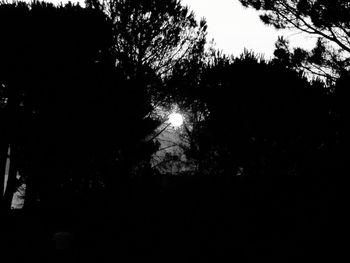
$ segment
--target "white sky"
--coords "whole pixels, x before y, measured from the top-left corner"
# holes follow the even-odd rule
[[[306,48],[310,48],[314,46],[315,39],[307,35],[298,34],[298,32],[284,31],[278,31],[270,26],[266,26],[260,21],[258,12],[252,9],[247,9],[242,6],[238,0],[182,0],[182,3],[189,6],[195,13],[197,18],[205,17],[208,25],[208,40],[214,39],[217,49],[223,50],[224,53],[237,56],[241,54],[245,48],[252,50],[256,53],[263,53],[267,59],[273,56],[274,46],[278,36],[282,35],[291,41],[292,46],[300,46]],[[45,1],[56,3],[62,2],[64,3],[69,2],[66,0],[47,0]],[[83,6],[84,0],[72,0],[72,2],[80,2]]]
[[[278,36],[282,35],[288,39],[293,46],[301,46],[305,48],[309,48],[313,46],[315,40],[306,35],[295,34],[297,32],[283,31],[278,31],[271,26],[265,26],[259,17],[259,13],[253,9],[248,9],[243,7],[238,0],[182,0],[183,3],[189,6],[195,13],[197,18],[205,17],[208,25],[208,40],[214,38],[217,48],[222,50],[228,54],[238,55],[242,53],[245,48],[252,50],[257,53],[264,53],[266,58],[273,56],[274,46]]]

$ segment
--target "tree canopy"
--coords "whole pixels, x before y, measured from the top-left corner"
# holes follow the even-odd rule
[[[159,122],[146,117],[150,110],[150,98],[145,89],[126,79],[125,74],[116,68],[112,50],[114,34],[112,21],[100,10],[69,4],[57,7],[47,3],[35,2],[29,5],[20,2],[12,4],[3,4],[0,8],[2,23],[10,25],[1,31],[1,73],[0,80],[2,87],[1,121],[5,124],[1,130],[1,157],[3,166],[7,156],[8,146],[11,150],[11,171],[6,190],[6,206],[10,206],[15,185],[17,171],[26,181],[26,207],[71,206],[89,197],[89,193],[98,192],[103,189],[108,193],[124,177],[128,177],[134,167],[147,160],[155,149],[151,142],[144,142],[144,138],[155,129]]]
[[[102,8],[112,20],[115,34],[114,49],[118,64],[126,69],[126,72],[130,71],[131,77],[137,75],[137,71],[147,66],[160,75],[168,73],[174,66],[178,62],[190,53],[198,41],[200,41],[205,38],[206,24],[203,19],[198,25],[193,13],[178,0],[170,0],[162,1],[158,0],[144,1],[120,0],[106,1]]]
[[[319,0],[315,1],[307,0],[282,0],[278,1],[266,0],[240,0],[243,6],[247,7],[251,7],[262,12],[260,17],[263,22],[278,29],[295,29],[319,38],[315,47],[312,51],[308,52],[299,48],[294,51],[294,55],[298,63],[297,67],[302,67],[316,74],[327,77],[337,77],[349,69],[349,59],[350,51],[349,36],[350,21],[349,17],[350,7],[350,2],[341,0]]]

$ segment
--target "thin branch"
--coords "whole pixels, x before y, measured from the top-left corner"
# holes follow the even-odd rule
[[[159,136],[163,131],[164,133],[164,130],[172,123],[167,124],[160,132],[159,132],[150,139],[146,141],[149,142],[153,140]]]

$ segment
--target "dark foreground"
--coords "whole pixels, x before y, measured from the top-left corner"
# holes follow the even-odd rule
[[[216,262],[222,255],[231,259],[246,258],[274,258],[282,260],[298,257],[322,258],[327,257],[335,259],[342,252],[338,221],[334,195],[335,188],[329,183],[314,185],[312,192],[309,184],[302,186],[297,181],[279,182],[277,187],[272,184],[252,182],[213,181],[199,182],[189,180],[168,185],[165,189],[139,184],[135,184],[123,193],[115,194],[118,201],[102,204],[96,208],[77,208],[72,211],[65,210],[55,211],[12,211],[6,218],[5,234],[1,236],[5,243],[3,256],[10,256],[8,261],[0,262],[23,262],[29,260],[35,262],[143,262],[147,260],[159,262],[179,262],[206,259]],[[73,239],[71,248],[62,251],[55,249],[53,234],[62,231],[72,233]]]

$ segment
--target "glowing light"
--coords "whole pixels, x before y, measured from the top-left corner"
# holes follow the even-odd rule
[[[176,127],[180,127],[183,123],[183,116],[181,114],[177,113],[171,113],[169,116],[168,120],[171,125],[175,127],[176,129]]]

